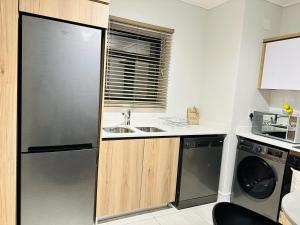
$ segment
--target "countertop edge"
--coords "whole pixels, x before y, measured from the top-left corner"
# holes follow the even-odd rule
[[[236,135],[242,137],[257,141],[268,144],[278,147],[286,149],[292,151],[296,152],[300,152],[300,149],[295,148],[296,146],[300,146],[300,144],[295,144],[283,141],[282,141],[275,139],[254,134],[250,132],[236,132]]]
[[[150,138],[169,137],[173,137],[190,136],[221,135],[227,135],[227,133],[225,130],[221,130],[213,129],[208,127],[200,126],[191,126],[183,128],[177,128],[161,126],[154,126],[166,131],[164,132],[143,132],[134,127],[128,127],[133,130],[134,130],[134,133],[118,133],[120,134],[113,133],[109,133],[103,130],[101,131],[102,133],[101,138],[102,140],[113,139],[128,139],[133,138],[131,139],[140,138]]]

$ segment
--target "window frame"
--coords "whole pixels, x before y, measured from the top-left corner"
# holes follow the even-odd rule
[[[119,100],[120,101],[114,100],[116,103],[112,104],[112,99],[106,99],[106,97],[111,97],[111,95],[105,95],[110,92],[106,92],[107,88],[107,83],[108,77],[110,54],[113,50],[109,48],[109,41],[110,29],[108,31],[107,44],[106,67],[105,72],[103,96],[104,103],[104,111],[119,111],[120,109],[129,108],[133,109],[134,111],[149,112],[164,112],[167,110],[168,92],[169,69],[170,65],[171,51],[172,36],[174,32],[174,29],[149,24],[131,20],[119,17],[114,16],[110,16],[110,24],[109,29],[113,26],[111,25],[115,23],[119,26],[124,26],[124,28],[128,27],[132,27],[131,31],[135,29],[138,30],[145,30],[146,34],[150,32],[161,34],[160,41],[168,41],[168,50],[159,50],[160,58],[162,53],[164,57],[163,61],[163,65],[161,61],[158,64],[159,67],[164,67],[159,69],[159,73],[165,74],[163,75],[167,77],[157,78],[158,85],[153,85],[157,88],[162,89],[156,93],[163,96],[160,99],[151,101],[151,100],[144,101],[140,100],[133,100],[131,103],[128,99],[128,103],[124,103],[125,99]],[[120,92],[127,92],[130,96],[130,91],[120,87]],[[147,98],[150,93],[151,95],[151,90],[150,92],[144,91]],[[163,39],[163,34],[166,34],[165,39]],[[138,91],[131,93],[135,95]],[[138,70],[134,66],[134,71]],[[138,104],[142,102],[142,107]],[[145,102],[149,101],[148,106]],[[150,36],[149,34],[148,38],[154,38]],[[114,32],[117,28],[113,28]],[[113,75],[110,79],[114,79]],[[136,34],[141,35],[137,32]],[[124,80],[127,78],[123,78]]]

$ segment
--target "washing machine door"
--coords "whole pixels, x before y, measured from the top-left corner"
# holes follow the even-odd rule
[[[237,176],[238,182],[242,189],[248,194],[253,197],[257,199],[264,199],[270,196],[274,191],[276,184],[276,177],[274,172],[270,165],[266,161],[261,158],[254,156],[248,156],[241,161],[238,166],[237,171]]]

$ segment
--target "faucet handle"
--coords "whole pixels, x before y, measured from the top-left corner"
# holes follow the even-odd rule
[[[125,109],[127,110],[123,110],[122,114],[124,117],[124,124],[126,125],[130,125],[131,111],[130,109]]]
[[[131,114],[131,109],[128,109],[127,112],[127,113],[130,118]]]
[[[126,109],[122,111],[122,115],[128,117],[130,117],[131,113],[131,110],[130,109]]]

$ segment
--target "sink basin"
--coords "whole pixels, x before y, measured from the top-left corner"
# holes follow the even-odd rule
[[[166,132],[164,130],[154,127],[135,127],[138,129],[144,132]]]
[[[103,130],[109,133],[134,133],[134,131],[128,128],[124,127],[107,127],[103,128]]]

